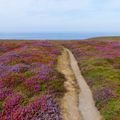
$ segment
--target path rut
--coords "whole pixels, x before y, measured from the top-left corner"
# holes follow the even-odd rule
[[[78,66],[77,61],[72,53],[69,49],[64,49],[69,53],[70,63],[70,64],[76,79],[80,89],[79,98],[79,109],[83,118],[83,120],[102,120],[102,118],[99,112],[95,106],[95,103],[93,99],[92,93],[89,87],[81,74],[80,70]]]
[[[65,75],[66,80],[64,84],[66,91],[63,97],[60,101],[60,105],[61,115],[63,120],[102,120],[102,117],[96,107],[95,104],[92,94],[91,90],[90,89],[82,75],[80,69],[79,69],[77,61],[72,53],[69,49],[65,48],[64,49],[61,56],[59,57],[58,61],[57,70],[63,74]]]
[[[78,106],[79,106],[79,88],[78,88],[74,74],[70,66],[69,56],[66,50],[67,49],[64,49],[61,56],[59,57],[58,61],[57,70],[65,76],[66,80],[64,83],[64,85],[66,89],[66,91],[63,98],[60,101],[60,105],[61,115],[63,120],[82,120],[80,114]]]

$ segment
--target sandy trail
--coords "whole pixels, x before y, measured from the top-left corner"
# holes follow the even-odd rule
[[[79,109],[78,105],[79,107],[79,88],[78,88],[74,74],[70,66],[69,56],[66,50],[65,48],[58,60],[57,70],[63,74],[64,74],[64,75],[66,79],[65,83],[64,84],[64,85],[66,89],[66,93],[65,93],[63,98],[60,100],[60,104],[61,114],[63,120],[82,120],[80,114]]]
[[[86,82],[82,76],[80,71],[76,60],[71,51],[67,49],[64,49],[69,53],[70,63],[70,64],[76,79],[80,89],[79,98],[79,111],[80,111],[83,118],[83,120],[101,120],[102,118],[99,112],[95,106],[95,103],[93,99],[92,93],[89,87]],[[71,119],[74,120],[76,119]],[[72,104],[71,105],[72,107]]]

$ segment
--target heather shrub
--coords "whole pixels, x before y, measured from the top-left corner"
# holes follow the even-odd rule
[[[58,120],[62,119],[60,117],[59,108],[57,104],[56,97],[58,97],[59,96],[55,96],[58,92],[58,91],[62,93],[62,89],[60,88],[61,86],[64,90],[63,85],[64,78],[61,79],[61,78],[57,71],[55,70],[57,58],[61,53],[61,48],[59,48],[55,45],[54,44],[47,41],[18,41],[20,42],[14,41],[3,41],[5,42],[0,42],[0,120],[25,120],[46,119]]]
[[[120,118],[120,93],[119,95],[120,87],[120,51],[120,41],[112,41],[108,40],[106,41],[101,39],[97,40],[98,39],[94,40],[90,39],[92,40],[79,41],[75,41],[64,43],[64,45],[70,49],[74,54],[76,58],[78,61],[78,65],[79,65],[83,75],[86,80],[92,91],[93,95],[97,108],[98,108],[105,119],[106,120],[119,120]]]

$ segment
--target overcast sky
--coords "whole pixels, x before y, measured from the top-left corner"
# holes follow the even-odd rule
[[[120,26],[120,0],[0,0],[0,32],[119,32]]]

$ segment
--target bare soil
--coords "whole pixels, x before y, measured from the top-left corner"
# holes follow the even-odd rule
[[[79,109],[83,118],[83,120],[101,120],[103,119],[100,114],[95,105],[94,99],[93,98],[92,93],[90,89],[82,75],[77,63],[77,61],[74,56],[70,50],[66,49],[66,50],[69,54],[70,59],[70,63],[74,74],[80,89],[79,100]]]
[[[92,93],[90,89],[82,75],[77,63],[77,61],[71,51],[65,48],[64,49],[61,56],[59,57],[58,61],[57,70],[65,76],[66,80],[64,83],[64,88],[65,86],[66,91],[63,97],[60,101],[60,105],[61,115],[63,120],[102,120],[102,118],[100,114],[95,105],[95,103],[93,99]]]
[[[63,98],[60,100],[60,104],[61,114],[63,120],[82,120],[80,114],[79,109],[78,105],[79,107],[79,89],[76,83],[76,80],[73,72],[70,66],[69,56],[66,50],[64,49],[61,56],[59,57],[58,61],[57,70],[65,76],[66,80],[64,84],[64,85],[66,89],[66,93],[65,93]]]

